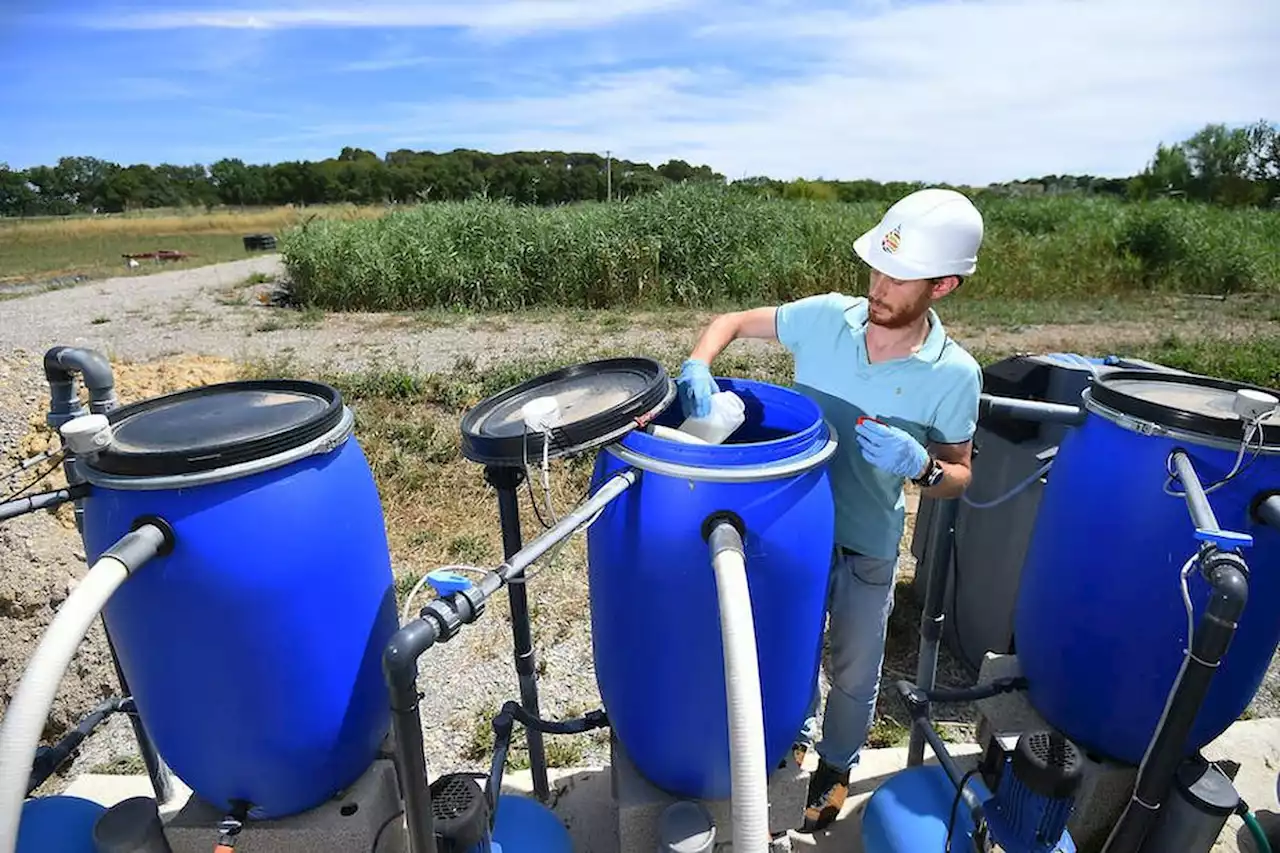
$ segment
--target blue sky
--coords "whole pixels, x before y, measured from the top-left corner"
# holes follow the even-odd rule
[[[1272,0],[767,0],[746,5],[709,0],[459,0],[450,3],[366,0],[156,0],[127,4],[97,0],[0,0],[0,160],[20,168],[81,154],[126,163],[209,163],[228,155],[253,162],[324,158],[351,144],[382,154],[396,148],[594,151],[656,164],[676,156],[730,176],[902,179],[976,184],[1056,173],[1127,175],[1143,169],[1158,143],[1178,141],[1208,122],[1280,121],[1275,52],[1280,43],[1280,4]]]

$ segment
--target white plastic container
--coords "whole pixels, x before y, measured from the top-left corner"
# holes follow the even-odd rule
[[[745,404],[737,395],[729,391],[715,392],[711,397],[711,412],[702,418],[692,417],[688,418],[680,425],[680,430],[697,437],[710,444],[720,444],[735,432],[745,421]]]

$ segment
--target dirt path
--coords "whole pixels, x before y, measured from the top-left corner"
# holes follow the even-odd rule
[[[76,287],[0,301],[0,352],[40,353],[55,343],[98,348],[114,360],[142,361],[182,354],[196,354],[242,361],[290,357],[297,365],[345,370],[392,363],[423,371],[448,369],[463,355],[481,365],[552,349],[626,345],[641,348],[691,347],[708,316],[692,312],[609,314],[609,323],[547,316],[447,317],[438,312],[408,313],[315,314],[278,308],[265,303],[274,285],[245,283],[251,275],[274,277],[281,273],[277,254],[248,260],[137,277],[118,277]],[[1099,323],[984,328],[950,323],[948,329],[966,347],[991,351],[1092,350],[1118,341],[1154,340],[1169,329],[1158,322]],[[1180,333],[1247,336],[1275,326],[1265,317],[1233,320],[1229,329],[1210,321],[1179,323]],[[738,341],[731,346],[748,351],[771,346]]]
[[[439,313],[322,315],[269,306],[270,283],[247,284],[246,279],[278,276],[279,258],[263,256],[249,260],[140,277],[123,277],[0,301],[0,471],[14,458],[32,450],[18,445],[41,411],[48,391],[39,368],[39,355],[54,344],[85,346],[105,352],[118,367],[121,396],[133,399],[224,377],[232,362],[289,357],[299,366],[344,370],[395,364],[418,370],[446,370],[464,355],[481,365],[543,351],[622,346],[658,350],[691,346],[706,316],[690,312],[628,316],[617,314],[516,317],[444,318]],[[41,513],[0,527],[0,713],[53,612],[84,572],[83,555],[76,532],[57,519]],[[446,694],[428,689],[423,711],[429,757],[434,772],[462,766],[476,731],[467,724],[478,711],[490,712],[514,694],[514,676],[504,651],[510,644],[509,628],[494,618],[465,643],[448,643],[423,671],[426,684],[468,667],[467,690]],[[1000,351],[1093,350],[1119,340],[1151,340],[1169,330],[1157,322],[988,328],[953,325],[950,331],[968,347]],[[47,734],[56,737],[116,686],[100,627],[95,627],[61,688]],[[544,707],[550,715],[578,713],[596,706],[586,627],[543,656],[548,687]],[[77,772],[132,754],[128,726],[117,718],[89,743],[73,768]],[[1236,322],[1232,330],[1192,323],[1179,326],[1179,332],[1249,335],[1274,324],[1261,318]],[[1269,681],[1254,710],[1267,716],[1277,712],[1276,692]],[[161,370],[131,374],[127,363],[159,360],[181,359]],[[480,664],[475,657],[479,649],[490,649]],[[772,345],[736,343],[747,350]]]

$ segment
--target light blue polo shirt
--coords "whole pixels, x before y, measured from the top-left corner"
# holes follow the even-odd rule
[[[829,465],[836,506],[836,543],[864,555],[887,558],[897,556],[905,525],[904,479],[874,467],[863,458],[855,431],[857,418],[866,415],[906,431],[922,443],[963,443],[974,436],[982,384],[981,367],[967,351],[949,337],[935,311],[929,309],[930,331],[920,350],[910,356],[870,364],[865,341],[868,313],[866,298],[829,293],[784,304],[777,310],[776,327],[779,340],[795,357],[795,388],[818,403],[837,432],[839,446]]]

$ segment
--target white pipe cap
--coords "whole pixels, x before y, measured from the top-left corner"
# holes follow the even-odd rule
[[[521,410],[524,420],[529,429],[534,432],[545,432],[560,425],[561,419],[559,407],[555,398],[550,396],[536,397],[523,405]]]
[[[1233,404],[1234,412],[1247,420],[1253,420],[1280,407],[1280,400],[1272,395],[1251,389],[1241,389],[1236,392]]]
[[[113,436],[111,427],[106,416],[101,414],[91,414],[74,418],[63,425],[60,430],[63,440],[74,454],[86,456],[98,454],[110,444]]]

